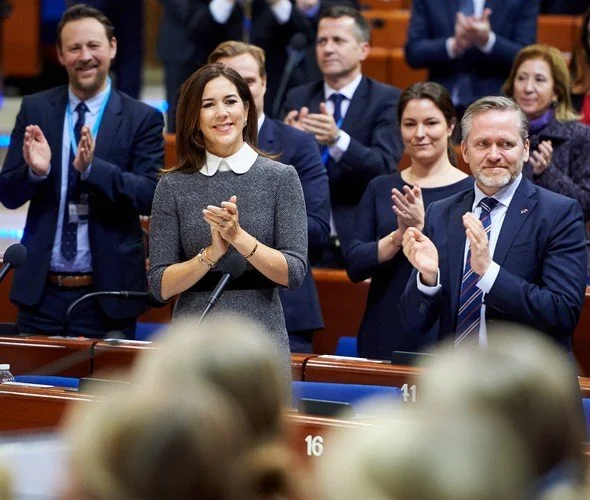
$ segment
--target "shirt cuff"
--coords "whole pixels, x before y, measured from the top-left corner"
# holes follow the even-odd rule
[[[483,53],[487,54],[491,53],[495,44],[496,40],[496,36],[494,32],[490,30],[488,42],[483,46],[477,48]]]
[[[279,0],[270,7],[273,14],[279,24],[286,24],[289,20],[291,16],[292,10],[292,3],[288,0]]]
[[[28,170],[28,180],[32,182],[33,183],[38,183],[46,179],[47,179],[48,176],[51,170],[51,166],[49,169],[46,175],[39,175],[35,173],[33,169],[29,167]]]
[[[437,274],[437,284],[433,287],[423,284],[420,279],[420,272],[416,273],[416,278],[418,290],[425,295],[429,297],[433,297],[437,295],[440,291],[442,287],[440,283],[440,272],[438,269]]]
[[[349,134],[342,130],[340,130],[339,136],[337,140],[333,145],[328,147],[329,155],[337,162],[339,162],[343,155],[347,150],[349,146],[351,138]]]
[[[235,5],[235,2],[230,0],[212,0],[209,5],[209,9],[212,16],[215,21],[220,24],[225,24],[228,20]]]
[[[500,271],[500,267],[496,262],[492,261],[488,269],[480,279],[476,286],[486,294],[488,294],[493,286],[498,275]]]
[[[447,38],[445,44],[447,53],[450,59],[456,59],[461,55],[459,54],[455,54],[453,50],[453,39],[454,38],[451,37]]]
[[[86,181],[90,175],[92,166],[92,164],[90,164],[84,172],[80,174],[80,176],[81,180]]]

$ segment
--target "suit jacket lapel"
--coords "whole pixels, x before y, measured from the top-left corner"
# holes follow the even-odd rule
[[[354,94],[351,100],[346,114],[342,123],[342,127],[345,131],[349,131],[354,128],[354,125],[360,122],[359,119],[366,108],[366,103],[368,96],[368,82],[366,77],[362,77],[361,81]]]
[[[274,129],[273,125],[268,116],[265,116],[264,121],[259,133],[258,140],[258,144],[260,148],[264,150],[271,151],[273,144],[275,140],[274,135]]]
[[[321,102],[325,102],[324,85],[323,80],[318,82],[316,86],[314,86],[313,90],[310,96],[309,102],[310,103],[306,104],[309,108],[310,113],[320,113],[320,106],[319,106]]]
[[[106,161],[109,156],[110,150],[116,136],[121,123],[121,98],[119,93],[113,88],[107,105],[103,115],[95,145],[95,155],[100,158]]]
[[[62,156],[64,127],[65,119],[65,112],[68,100],[68,94],[67,85],[56,91],[51,101],[51,105],[47,110],[46,128],[43,132],[51,148],[52,157],[51,164],[51,170],[53,177],[54,187],[57,201],[61,195]]]
[[[451,208],[448,224],[448,243],[447,247],[449,268],[448,273],[450,296],[450,310],[456,312],[458,309],[458,304],[461,284],[464,268],[464,253],[466,237],[462,219],[463,214],[471,211],[475,195],[472,188],[460,201]]]
[[[493,257],[494,262],[502,266],[514,240],[519,233],[522,226],[528,218],[536,206],[538,202],[533,196],[535,192],[533,187],[527,179],[523,177],[507,210],[497,242]]]

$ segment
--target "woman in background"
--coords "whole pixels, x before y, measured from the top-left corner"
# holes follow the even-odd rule
[[[572,106],[570,94],[570,79],[567,66],[560,51],[554,47],[536,44],[524,48],[516,55],[510,75],[503,87],[505,94],[514,99],[524,111],[529,121],[530,159],[523,167],[523,173],[537,185],[577,200],[582,207],[586,221],[590,220],[590,128],[578,122],[579,117]]]
[[[429,341],[404,330],[398,318],[396,307],[413,269],[401,250],[403,233],[410,226],[422,229],[424,225],[424,211],[431,203],[471,188],[474,180],[455,167],[451,136],[456,123],[456,116],[450,95],[442,85],[431,82],[413,84],[401,93],[398,109],[398,117],[406,151],[412,161],[410,167],[399,173],[377,177],[370,182],[356,211],[353,239],[346,255],[347,273],[354,283],[371,277],[366,309],[358,335],[358,351],[361,356],[379,359],[391,359],[392,350],[417,351],[422,343]]]

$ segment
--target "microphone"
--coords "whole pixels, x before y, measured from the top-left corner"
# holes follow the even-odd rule
[[[23,264],[26,259],[27,253],[26,247],[21,244],[16,243],[12,245],[7,248],[3,256],[3,263],[0,269],[0,282],[2,282],[5,277],[10,269],[18,267]]]
[[[226,258],[221,267],[222,275],[217,285],[212,292],[210,296],[206,307],[198,323],[199,325],[216,304],[219,298],[229,283],[243,274],[246,266],[246,261],[244,257],[237,253],[233,253]]]
[[[290,79],[293,72],[296,67],[304,57],[304,51],[307,45],[307,38],[303,33],[297,32],[291,38],[289,44],[287,47],[288,58],[283,71],[280,83],[277,90],[273,104],[272,112],[274,117],[278,117],[279,115],[282,102],[284,96]]]
[[[81,303],[95,297],[109,297],[118,298],[124,300],[147,300],[149,306],[157,308],[164,307],[167,303],[159,301],[151,292],[125,291],[98,291],[86,294],[80,297],[71,303],[66,311],[64,319],[64,335],[66,335],[68,331],[68,327],[72,311]]]

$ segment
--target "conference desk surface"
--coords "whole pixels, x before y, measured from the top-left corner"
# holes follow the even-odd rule
[[[8,433],[50,431],[59,428],[72,403],[96,403],[100,401],[99,396],[54,388],[0,384],[0,405],[3,417],[0,421],[0,433]],[[359,421],[303,415],[293,411],[286,411],[286,418],[289,443],[296,455],[301,458],[316,458],[321,456],[329,443],[332,430],[352,427],[361,429],[371,427],[375,424]]]

